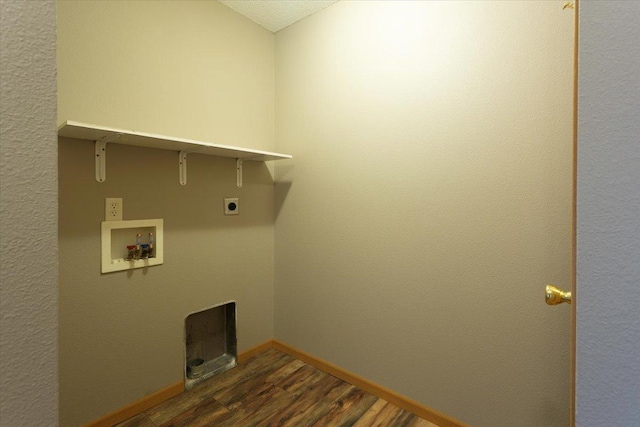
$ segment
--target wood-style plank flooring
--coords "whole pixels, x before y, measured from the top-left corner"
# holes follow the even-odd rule
[[[437,427],[437,426],[354,386],[310,366],[286,354],[274,349],[270,349],[249,359],[235,368],[216,376],[189,390],[118,425],[118,427],[139,427],[218,426],[222,427],[277,426],[385,426]]]

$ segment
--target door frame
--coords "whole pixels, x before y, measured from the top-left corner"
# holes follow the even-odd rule
[[[580,0],[575,0],[574,7],[574,40],[573,63],[573,112],[572,116],[573,152],[572,204],[571,223],[571,282],[570,287],[572,299],[570,321],[570,415],[569,419],[570,423],[570,427],[575,427],[576,391],[576,310],[577,301],[576,297],[577,291],[576,281],[577,269],[577,192],[578,178],[577,174],[578,136],[578,74],[579,60],[578,56],[579,52],[579,12]]]

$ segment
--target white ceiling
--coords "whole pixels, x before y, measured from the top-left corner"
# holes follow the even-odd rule
[[[317,12],[338,1],[339,0],[217,0],[221,3],[236,11],[274,33],[300,20]]]

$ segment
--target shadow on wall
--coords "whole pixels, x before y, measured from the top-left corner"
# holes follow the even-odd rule
[[[123,197],[123,219],[163,218],[168,228],[185,228],[200,229],[272,226],[274,221],[273,196],[274,189],[273,178],[268,166],[263,162],[245,161],[243,167],[243,188],[238,188],[236,184],[236,165],[234,159],[194,154],[189,155],[187,186],[181,186],[179,182],[177,152],[111,144],[107,156],[107,179],[102,183],[95,181],[94,160],[94,145],[90,142],[59,137],[59,165],[60,217],[65,225],[64,230],[66,235],[83,234],[104,220],[104,198],[109,197]],[[224,197],[239,197],[239,216],[224,216]]]

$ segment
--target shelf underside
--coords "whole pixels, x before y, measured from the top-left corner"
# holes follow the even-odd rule
[[[258,161],[266,161],[292,158],[291,155],[217,144],[206,142],[140,132],[112,128],[70,121],[66,121],[58,129],[59,136],[92,141],[97,141],[175,151],[180,151],[240,159]]]

